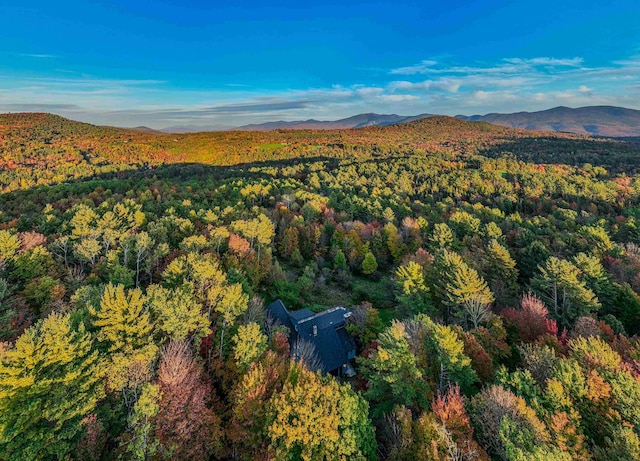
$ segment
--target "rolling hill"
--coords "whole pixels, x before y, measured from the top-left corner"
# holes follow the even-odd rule
[[[512,155],[530,162],[602,165],[613,170],[636,171],[640,155],[640,142],[629,140],[598,139],[583,135],[525,130],[443,116],[436,116],[385,126],[367,126],[358,129],[247,131],[234,131],[169,134],[140,129],[136,130],[92,125],[45,113],[0,114],[0,191],[8,191],[105,175],[117,175],[130,170],[150,171],[161,165],[189,163],[220,166],[243,165],[249,168],[252,162],[265,162],[314,158],[334,158],[377,157],[383,159],[399,155],[444,155],[453,160],[468,158],[478,155],[493,157]]]

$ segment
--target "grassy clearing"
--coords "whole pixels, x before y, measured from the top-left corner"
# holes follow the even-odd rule
[[[285,146],[283,145],[285,144],[277,143],[268,143],[266,144],[262,144],[258,146],[258,149],[266,151],[271,151],[279,149]]]

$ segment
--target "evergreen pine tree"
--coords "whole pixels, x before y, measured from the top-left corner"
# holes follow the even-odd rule
[[[425,277],[423,267],[413,261],[411,261],[405,265],[399,267],[396,271],[396,298],[400,304],[402,309],[402,314],[406,315],[420,313],[425,313],[432,314],[434,307],[432,302],[429,288],[425,281]]]
[[[518,294],[518,271],[515,260],[511,256],[508,250],[495,239],[491,239],[487,245],[485,254],[486,258],[484,262],[484,271],[490,288],[495,295],[497,304],[503,307],[512,305],[516,302]]]
[[[378,266],[377,262],[375,257],[371,251],[366,253],[366,254],[364,259],[362,263],[362,270],[365,275],[369,275],[373,273],[377,270]]]
[[[463,261],[462,257],[456,253],[445,249],[438,254],[434,266],[434,291],[440,304],[445,322],[449,322],[456,318],[460,321],[466,321],[465,303],[488,305],[494,302],[494,297],[483,278]]]
[[[532,286],[540,295],[550,309],[551,315],[564,326],[570,326],[577,318],[588,314],[598,309],[600,304],[596,296],[591,289],[587,288],[585,282],[580,279],[582,271],[569,261],[550,256],[545,264],[539,267],[539,273],[532,281]]]

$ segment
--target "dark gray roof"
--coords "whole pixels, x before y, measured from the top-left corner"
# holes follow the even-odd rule
[[[299,310],[293,311],[289,311],[289,315],[293,322],[296,323],[312,317],[315,315],[312,311],[306,308],[304,308]]]
[[[343,307],[337,307],[315,314],[310,311],[311,315],[304,318],[298,321],[298,330],[302,336],[303,335],[302,331],[306,331],[310,329],[312,324],[318,326],[318,329],[323,329],[332,327],[334,328],[345,323],[345,314],[347,314],[347,310]],[[290,313],[293,317],[293,314],[300,311],[295,311]],[[302,309],[305,310],[309,309]]]
[[[289,312],[281,301],[277,300],[266,308],[271,316],[279,320],[281,324],[290,327],[290,334],[289,341],[292,346],[298,338],[311,342],[314,346],[322,364],[322,371],[329,372],[336,370],[355,356],[355,343],[345,329],[345,319],[350,313],[343,307],[337,307],[318,313],[314,313],[307,308]]]
[[[278,299],[272,303],[267,307],[267,311],[270,316],[281,325],[287,327],[291,332],[293,329],[293,325],[290,318],[288,311],[280,299]]]

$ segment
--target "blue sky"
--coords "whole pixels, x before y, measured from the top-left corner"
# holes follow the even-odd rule
[[[424,113],[465,114],[545,109],[556,106],[617,105],[640,109],[640,4],[639,0],[440,1],[303,1],[240,0],[224,2],[184,0],[140,1],[122,0],[46,1],[2,0],[0,7],[0,111],[48,111],[88,122],[126,126],[146,125],[155,128],[184,125],[212,128],[275,120],[334,119],[365,112],[412,114]]]

